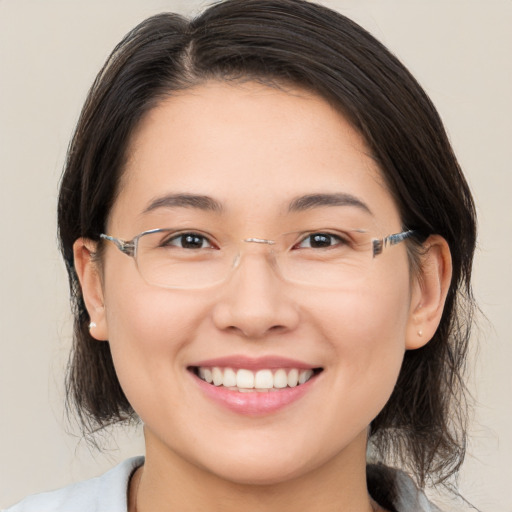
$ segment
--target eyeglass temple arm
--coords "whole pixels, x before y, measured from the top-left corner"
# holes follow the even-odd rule
[[[118,249],[125,254],[129,256],[133,256],[135,251],[135,245],[134,241],[126,241],[104,234],[100,234],[100,238],[113,242]]]
[[[415,232],[415,230],[407,230],[400,233],[390,235],[384,238],[380,239],[375,239],[372,241],[373,245],[373,255],[374,257],[382,253],[385,247],[395,245],[399,243],[412,236]]]

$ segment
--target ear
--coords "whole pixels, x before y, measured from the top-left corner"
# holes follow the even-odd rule
[[[419,266],[413,279],[410,312],[406,336],[406,349],[410,350],[419,348],[427,344],[434,335],[441,319],[447,294],[450,286],[452,274],[452,263],[450,249],[445,239],[439,235],[432,235],[424,242],[424,252],[420,257]]]
[[[103,289],[99,264],[95,258],[96,242],[89,239],[80,238],[75,241],[73,246],[74,258],[74,265],[80,284],[84,300],[91,322],[90,333],[93,338],[104,341],[108,339],[108,333],[104,300]]]

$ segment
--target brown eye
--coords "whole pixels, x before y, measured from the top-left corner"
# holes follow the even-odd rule
[[[301,248],[326,248],[344,244],[344,240],[340,237],[329,233],[314,233],[309,235],[300,242],[296,247]]]
[[[176,247],[186,249],[197,249],[210,248],[213,246],[206,237],[197,233],[184,233],[172,237],[165,241],[162,245],[167,246]]]

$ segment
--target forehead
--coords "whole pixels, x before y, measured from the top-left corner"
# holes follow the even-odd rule
[[[372,204],[371,209],[392,217],[398,215],[380,171],[363,138],[337,110],[317,95],[298,89],[280,89],[254,83],[234,84],[212,82],[169,96],[146,114],[133,134],[130,143],[120,189],[111,218],[141,214],[154,199],[167,194],[196,194],[212,197],[223,205],[224,212],[263,212],[270,209],[281,212],[290,201],[303,195],[332,192],[350,194]]]

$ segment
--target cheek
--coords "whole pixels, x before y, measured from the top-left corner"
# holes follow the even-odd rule
[[[409,317],[410,301],[410,285],[408,280],[409,276],[389,273],[385,279],[371,278],[367,279],[364,285],[355,290],[318,294],[309,297],[305,310],[311,311],[311,318],[318,318],[318,324],[326,333],[326,337],[340,350],[368,351],[368,349],[378,350],[394,344],[400,345],[404,350],[405,333]]]
[[[393,281],[393,286],[369,286],[356,292],[319,297],[310,306],[311,318],[325,343],[329,345],[331,360],[336,362],[334,366],[336,386],[349,394],[353,393],[354,403],[357,396],[362,403],[374,403],[375,416],[384,405],[391,393],[398,377],[405,350],[405,339],[409,313],[409,283],[404,279]]]
[[[183,349],[193,338],[204,314],[201,301],[191,295],[182,292],[178,294],[169,290],[159,289],[142,284],[131,288],[115,287],[105,293],[105,304],[107,315],[109,342],[117,375],[123,389],[134,409],[140,414],[145,407],[151,403],[152,388],[169,389],[175,388],[180,381],[175,378],[177,373],[183,371]]]

